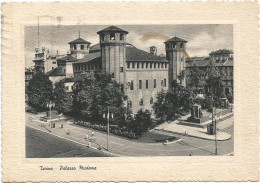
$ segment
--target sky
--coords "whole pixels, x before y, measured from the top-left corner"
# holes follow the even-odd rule
[[[211,51],[222,49],[229,49],[233,50],[233,24],[186,24],[164,25],[154,25],[149,24],[145,25],[116,25],[116,26],[129,32],[125,40],[139,49],[149,52],[149,46],[157,46],[157,54],[165,53],[165,48],[164,43],[166,40],[176,36],[187,41],[186,50],[190,57],[199,56],[208,56]],[[39,23],[39,43],[40,47],[45,47],[46,51],[48,48],[51,54],[56,54],[57,50],[59,54],[66,54],[69,49],[69,44],[67,43],[74,40],[79,37],[79,30],[80,32],[80,37],[92,43],[91,45],[99,43],[99,37],[97,32],[111,25],[69,25],[47,26],[41,26]],[[33,61],[36,47],[38,46],[38,25],[34,26],[29,26],[25,27],[25,54],[26,68],[34,65]]]

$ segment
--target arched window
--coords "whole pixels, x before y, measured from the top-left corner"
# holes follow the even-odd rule
[[[104,34],[102,34],[101,37],[101,41],[104,41]]]
[[[151,96],[150,103],[151,104],[153,104],[153,98]]]
[[[120,40],[124,40],[124,34],[121,33],[120,36]]]
[[[143,106],[143,100],[142,98],[139,102],[139,105],[142,106]]]
[[[110,40],[115,40],[115,33],[110,33]]]

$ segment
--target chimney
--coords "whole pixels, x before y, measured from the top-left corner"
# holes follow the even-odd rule
[[[157,47],[153,46],[151,46],[150,49],[150,54],[157,55]]]

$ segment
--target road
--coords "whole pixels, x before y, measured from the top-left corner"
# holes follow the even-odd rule
[[[83,137],[92,130],[87,128],[71,124],[73,123],[63,122],[64,126],[63,130],[59,128],[52,129],[49,133],[47,128],[40,127],[39,124],[29,119],[38,117],[29,115],[26,122],[26,125],[38,130],[33,132],[30,130],[26,133],[27,141],[28,141],[26,150],[27,150],[28,157],[55,157],[96,156],[107,156],[107,155],[97,150],[90,150],[82,146],[77,146],[70,142],[71,141],[77,142],[79,144],[87,144]],[[215,142],[211,140],[207,140],[186,136],[179,136],[182,140],[173,144],[165,145],[161,143],[145,143],[144,141],[130,140],[120,137],[114,135],[110,135],[109,140],[109,152],[119,156],[190,156],[188,155],[197,156],[204,156],[215,155]],[[218,129],[227,133],[231,134],[231,139],[223,141],[218,141],[218,155],[227,155],[233,152],[234,147],[233,142],[233,118],[231,118],[218,124]],[[95,131],[95,135],[93,139],[96,143],[92,145],[97,147],[97,144],[101,144],[105,148],[107,143],[107,137],[105,132]],[[64,132],[69,128],[72,132],[69,136]],[[149,135],[157,135],[152,130]],[[63,138],[58,140],[56,136]],[[171,134],[163,134],[166,135],[173,135]],[[67,139],[67,141],[62,139]],[[40,135],[36,134],[40,133]]]
[[[51,158],[68,157],[102,157],[109,156],[109,155],[99,151],[85,147],[80,145],[63,139],[41,131],[33,129],[29,127],[26,127],[26,158],[48,158],[53,157]]]

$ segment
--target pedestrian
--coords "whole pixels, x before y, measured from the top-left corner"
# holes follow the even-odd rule
[[[70,129],[67,129],[67,130],[66,134],[69,135],[70,135]]]
[[[90,135],[86,134],[85,138],[88,142],[89,138],[89,136]]]
[[[94,132],[93,129],[91,133],[92,135],[93,136],[94,136]]]

